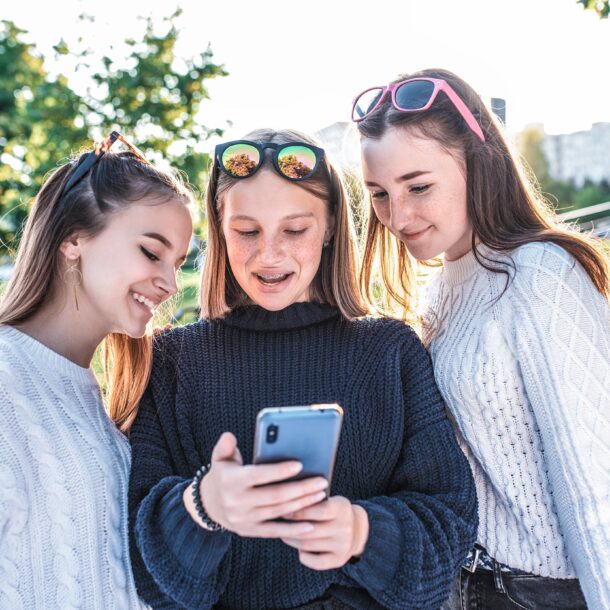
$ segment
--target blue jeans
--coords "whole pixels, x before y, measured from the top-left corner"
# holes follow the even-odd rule
[[[588,610],[577,579],[556,579],[537,576],[525,573],[507,573],[499,570],[477,569],[473,572],[465,568],[461,568],[453,586],[450,597],[440,610]]]

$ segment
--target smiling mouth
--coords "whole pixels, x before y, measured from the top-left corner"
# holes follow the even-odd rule
[[[135,301],[149,311],[151,315],[154,315],[157,305],[152,301],[143,295],[132,291],[132,296]]]
[[[431,227],[426,227],[420,231],[409,233],[404,233],[403,231],[402,236],[407,240],[415,240],[422,236]]]
[[[264,274],[256,273],[254,274],[260,283],[266,286],[276,286],[280,284],[289,278],[293,273],[292,272],[288,273]]]

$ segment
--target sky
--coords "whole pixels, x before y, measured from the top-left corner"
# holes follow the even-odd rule
[[[337,121],[348,121],[354,95],[369,86],[385,84],[400,74],[428,67],[444,67],[462,76],[487,100],[493,96],[507,99],[507,131],[514,134],[530,123],[543,123],[546,133],[557,134],[589,129],[594,122],[610,121],[610,20],[602,21],[573,0],[374,0],[301,0],[298,4],[273,0],[216,0],[184,0],[179,3],[184,12],[177,23],[181,30],[179,51],[184,57],[200,53],[210,44],[215,62],[223,64],[230,75],[209,83],[210,100],[203,103],[201,117],[205,125],[226,128],[224,139],[234,139],[257,127],[294,128],[313,133]],[[62,37],[69,42],[83,36],[95,53],[107,52],[110,44],[120,53],[121,41],[144,30],[140,17],[150,15],[159,20],[172,13],[176,1],[128,0],[57,0],[52,3],[22,0],[3,4],[0,19],[9,19],[30,32],[29,39],[45,52]],[[75,88],[88,86],[83,74],[71,76]],[[91,25],[77,22],[81,12],[96,17]]]

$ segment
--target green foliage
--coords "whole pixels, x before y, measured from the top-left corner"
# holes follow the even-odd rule
[[[45,70],[44,58],[32,44],[24,41],[25,32],[9,21],[0,21],[0,240],[0,256],[6,251],[2,246],[16,247],[18,232],[28,212],[30,202],[40,187],[46,174],[79,150],[91,147],[91,140],[107,134],[113,129],[120,129],[154,160],[163,160],[185,172],[192,185],[204,185],[210,160],[208,155],[200,150],[201,143],[214,134],[222,134],[222,129],[204,126],[198,116],[202,101],[209,97],[205,80],[227,75],[223,67],[214,63],[211,48],[191,58],[180,58],[175,51],[179,35],[175,20],[180,14],[179,9],[163,21],[165,31],[158,33],[151,18],[147,19],[143,36],[125,41],[131,52],[119,62],[106,54],[95,68],[91,68],[91,49],[73,51],[63,39],[54,46],[57,57],[73,56],[77,63],[77,69],[88,69],[92,85],[84,94],[75,93],[64,74],[53,77]],[[84,15],[80,19],[92,21],[91,17]]]
[[[125,42],[131,50],[128,57],[119,65],[108,56],[103,57],[104,69],[92,76],[102,94],[92,101],[92,110],[102,117],[102,125],[106,131],[116,126],[128,133],[146,134],[145,149],[153,154],[161,154],[177,167],[186,172],[193,184],[202,184],[206,177],[210,159],[206,153],[197,151],[197,145],[213,135],[222,135],[222,129],[205,127],[197,118],[201,102],[209,97],[205,80],[228,75],[223,67],[213,63],[211,48],[192,58],[184,59],[177,56],[175,49],[179,33],[173,20],[181,15],[179,8],[173,15],[165,20],[168,26],[167,31],[161,34],[156,33],[150,17],[147,21],[145,34],[142,40],[130,39]]]
[[[542,189],[544,191],[550,179],[549,170],[549,165],[542,148],[542,142],[544,138],[544,132],[536,126],[529,126],[520,133],[518,145],[521,154],[525,159],[529,167],[537,179]]]
[[[586,9],[594,10],[601,19],[610,17],[610,0],[577,0],[577,3],[582,5]]]
[[[578,209],[609,201],[610,201],[610,184],[605,180],[597,184],[587,180],[582,189],[575,195],[574,202],[574,208]]]
[[[23,31],[10,22],[2,21],[0,27],[0,238],[5,243],[13,240],[28,212],[28,203],[42,183],[45,174],[70,154],[71,150],[84,144],[87,139],[87,129],[78,125],[77,118],[81,113],[81,99],[68,87],[66,77],[50,78],[43,66],[43,59],[32,45],[22,41]]]

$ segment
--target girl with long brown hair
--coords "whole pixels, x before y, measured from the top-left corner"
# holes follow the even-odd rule
[[[0,532],[0,606],[4,608],[86,608],[140,608],[131,571],[127,535],[127,486],[130,458],[129,440],[125,437],[150,371],[151,339],[146,334],[155,309],[176,292],[176,271],[185,257],[193,227],[188,209],[192,195],[177,176],[154,167],[116,131],[93,150],[63,165],[53,172],[37,195],[22,236],[13,273],[0,301]],[[107,368],[111,412],[105,412],[99,386],[90,366],[95,351],[102,341],[109,349]],[[120,138],[131,150],[115,153],[108,150]]]
[[[528,177],[505,139],[501,126],[466,82],[446,70],[425,70],[364,91],[355,99],[352,117],[360,130],[364,179],[370,194],[371,206],[361,281],[372,300],[377,270],[392,300],[403,309],[410,309],[417,291],[413,261],[429,261],[443,255],[441,267],[428,285],[423,321],[438,386],[451,412],[478,486],[479,522],[478,543],[461,570],[448,608],[586,608],[610,608],[610,532],[608,494],[610,487],[610,323],[608,263],[601,242],[563,226]]]
[[[476,505],[473,482],[435,386],[428,354],[411,328],[399,321],[369,318],[358,289],[357,268],[347,198],[338,173],[316,141],[297,131],[257,130],[242,140],[217,145],[207,196],[208,236],[201,290],[202,321],[161,334],[156,342],[152,376],[131,431],[133,457],[130,490],[134,573],[139,592],[154,608],[298,608],[312,610],[352,608],[438,608],[449,592],[453,572],[475,537]],[[260,408],[339,402],[345,413],[331,490],[323,477],[286,482],[301,466],[293,461],[252,465],[255,419]]]

